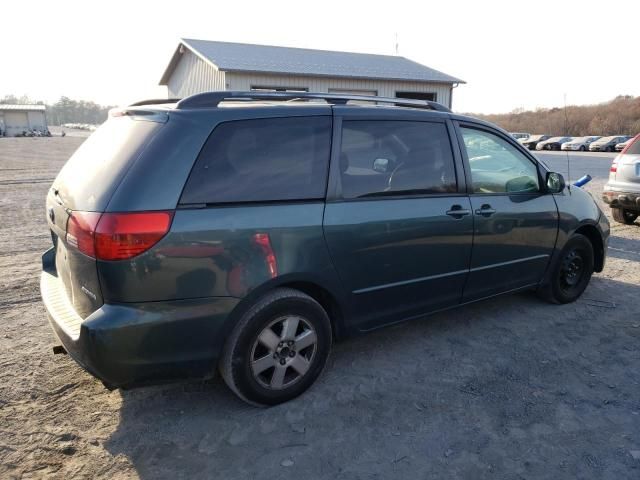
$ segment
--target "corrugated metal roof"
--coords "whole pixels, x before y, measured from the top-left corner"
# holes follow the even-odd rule
[[[223,71],[238,72],[251,72],[356,78],[451,83],[466,83],[459,79],[415,62],[401,56],[379,55],[319,50],[235,43],[189,39],[181,39],[182,44]],[[162,78],[160,84],[165,85],[177,62],[178,49]]]
[[[31,105],[23,104],[25,105],[4,104],[0,104],[0,110],[7,110],[30,111],[46,111],[46,105]]]

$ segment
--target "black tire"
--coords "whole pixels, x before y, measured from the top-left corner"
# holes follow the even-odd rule
[[[309,296],[297,290],[289,288],[279,288],[262,297],[244,313],[225,344],[219,366],[221,374],[229,388],[244,401],[257,406],[274,405],[288,401],[300,395],[314,383],[323,370],[330,352],[332,337],[331,323],[327,314],[320,304]],[[259,338],[267,329],[277,332],[277,322],[283,322],[283,318],[298,318],[303,325],[295,330],[305,332],[310,330],[315,332],[316,343],[305,350],[295,351],[295,345],[288,350],[286,344],[295,342],[279,342],[277,349],[271,349],[262,344]],[[308,370],[302,375],[289,364],[282,363],[283,369],[289,377],[296,376],[288,387],[285,382],[280,388],[271,388],[265,384],[270,380],[264,378],[271,372],[271,386],[277,370],[282,368],[276,363],[289,361],[289,354],[294,360],[304,356]],[[251,363],[256,364],[254,356],[257,348],[263,348],[259,360],[271,359],[272,354],[274,366],[269,367],[260,374],[254,374]],[[275,338],[283,337],[285,328],[284,324],[280,333],[275,334]],[[307,325],[308,330],[297,330]],[[313,348],[313,352],[309,354],[309,348]],[[283,375],[283,381],[287,378]]]
[[[580,297],[588,285],[594,269],[594,258],[593,247],[588,238],[580,234],[574,234],[568,241],[562,250],[551,273],[550,282],[540,293],[545,299],[553,303],[562,304],[573,302]]]
[[[586,151],[586,147],[583,145],[584,146],[580,146],[579,150],[582,152]]]
[[[638,217],[638,213],[629,210],[617,208],[612,208],[612,217],[616,222],[629,225],[633,224]]]

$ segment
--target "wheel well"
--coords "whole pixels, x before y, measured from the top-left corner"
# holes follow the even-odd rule
[[[308,295],[318,302],[326,311],[330,320],[334,338],[340,337],[342,333],[343,318],[342,310],[338,302],[332,294],[327,290],[312,282],[293,282],[282,285],[278,287],[287,287],[296,289]]]
[[[577,229],[575,233],[581,234],[588,238],[592,245],[594,253],[594,270],[597,272],[601,272],[604,267],[604,257],[605,255],[603,243],[601,236],[596,227],[589,225],[584,225]]]

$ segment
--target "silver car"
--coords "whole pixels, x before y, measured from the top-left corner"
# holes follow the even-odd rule
[[[570,141],[562,144],[561,150],[574,151],[584,151],[588,150],[590,144],[597,140],[601,138],[600,136],[585,136],[581,137],[575,137]]]
[[[618,222],[626,224],[633,224],[640,213],[640,134],[634,137],[627,145],[623,151],[614,159],[610,169],[609,182],[605,185],[603,193],[603,200],[611,206],[613,219]]]

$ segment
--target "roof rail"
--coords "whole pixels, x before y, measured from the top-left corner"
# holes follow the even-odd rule
[[[150,105],[159,104],[176,103],[180,101],[182,99],[175,98],[172,98],[168,99],[152,99],[144,100],[133,103],[128,106],[131,106],[129,107]]]
[[[324,100],[328,103],[345,104],[349,101],[366,101],[380,103],[393,104],[399,106],[434,110],[444,112],[451,112],[451,110],[439,103],[432,101],[412,99],[342,94],[297,92],[271,92],[249,91],[214,91],[192,95],[177,102],[177,109],[202,108],[209,108],[218,107],[221,102],[229,100],[239,100],[250,101],[255,100],[288,101],[313,99]]]

